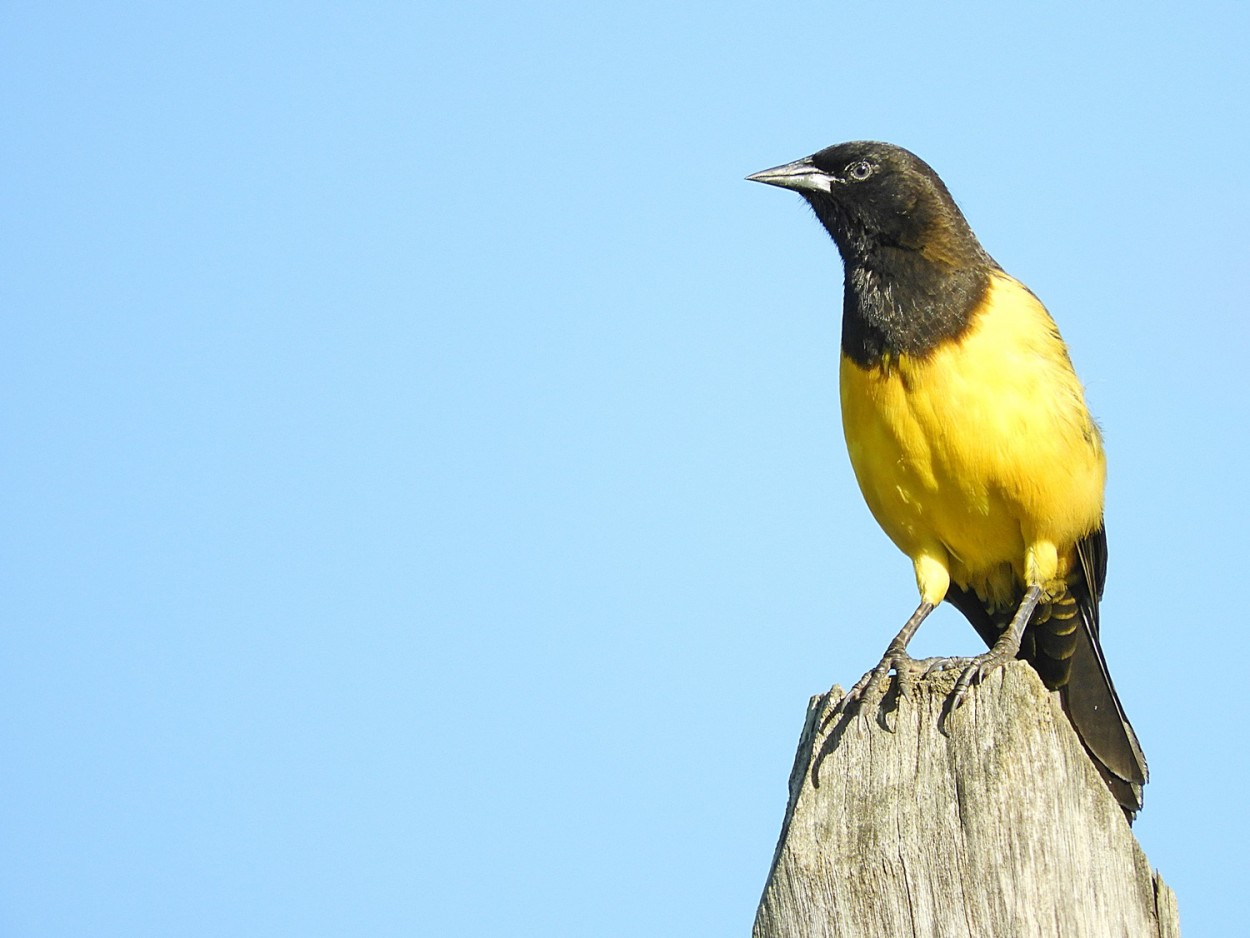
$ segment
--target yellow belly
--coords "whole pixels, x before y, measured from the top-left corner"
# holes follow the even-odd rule
[[[1062,579],[1071,566],[1075,543],[1100,525],[1106,465],[1099,432],[1088,412],[1081,387],[1055,325],[1041,303],[1024,287],[1007,275],[995,275],[969,330],[958,341],[945,344],[923,359],[896,358],[866,370],[843,356],[840,381],[843,422],[851,462],[865,499],[882,529],[915,564],[922,597],[936,603],[943,599],[950,578],[988,598],[1007,602],[1017,583]]]

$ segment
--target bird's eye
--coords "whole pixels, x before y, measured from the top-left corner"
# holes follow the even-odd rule
[[[847,167],[846,171],[851,178],[858,181],[864,181],[872,175],[875,168],[872,164],[866,161],[858,161],[851,164]]]

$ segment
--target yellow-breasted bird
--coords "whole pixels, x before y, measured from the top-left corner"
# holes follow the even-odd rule
[[[1048,687],[1058,691],[1068,717],[1100,772],[1130,818],[1140,807],[1147,764],[1111,681],[1099,642],[1098,606],[1107,572],[1103,501],[1106,466],[1102,440],[1058,329],[1042,303],[985,252],[939,176],[912,152],[881,142],[849,142],[826,148],[804,159],[753,174],[747,179],[794,190],[807,201],[840,250],[845,270],[840,375],[843,426],[851,462],[864,498],[883,531],[912,560],[921,602],[875,667],[854,686],[838,709],[851,705],[889,671],[960,669],[951,707],[957,707],[969,685],[1018,655],[1031,663]],[[991,650],[971,658],[910,659],[905,648],[922,621],[945,598],[966,616]]]

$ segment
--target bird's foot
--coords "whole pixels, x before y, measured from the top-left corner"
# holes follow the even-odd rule
[[[992,672],[1004,666],[1015,657],[1015,651],[996,647],[979,655],[970,657],[943,657],[927,659],[916,663],[924,666],[923,676],[953,670],[961,670],[960,675],[953,688],[948,704],[948,713],[952,713],[961,706],[970,687],[974,684],[979,684]]]
[[[830,713],[831,718],[846,712],[863,701],[874,688],[893,671],[897,680],[896,686],[900,697],[906,697],[914,684],[917,674],[923,670],[923,664],[910,656],[901,648],[891,645],[877,666],[863,675]]]

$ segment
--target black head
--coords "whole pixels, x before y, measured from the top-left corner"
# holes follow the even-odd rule
[[[746,179],[794,190],[804,197],[837,244],[848,264],[870,257],[882,249],[898,249],[922,253],[928,260],[955,267],[992,265],[941,179],[926,162],[903,148],[882,142],[854,141],[829,147],[803,159],[753,174]]]
[[[882,142],[851,142],[833,146],[798,161],[754,174],[746,178],[794,190],[804,197],[837,244],[846,267],[842,344],[843,352],[863,368],[890,361],[895,354],[924,355],[968,329],[996,263],[983,250],[940,178],[927,164],[907,150]]]

